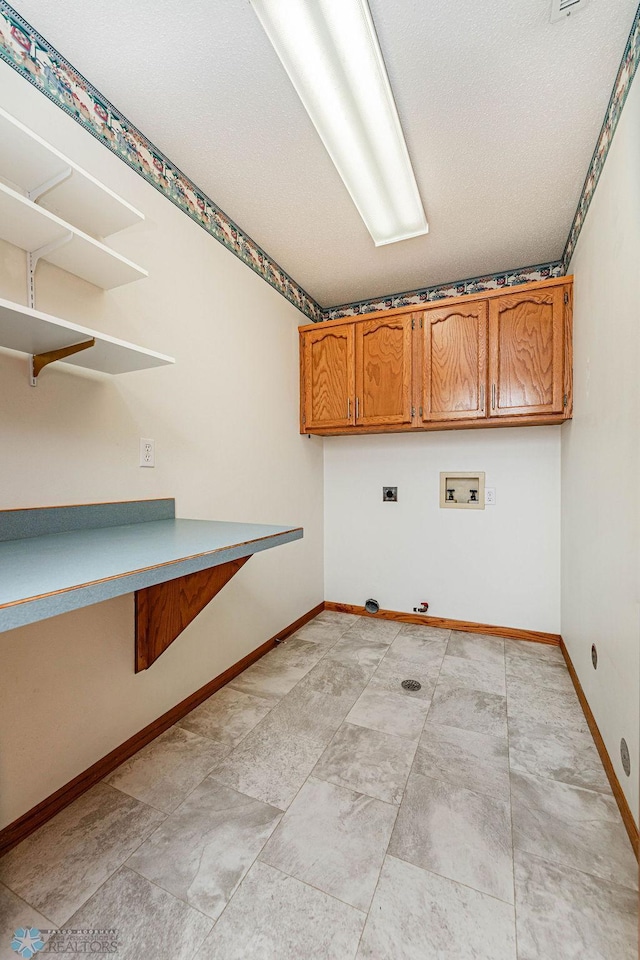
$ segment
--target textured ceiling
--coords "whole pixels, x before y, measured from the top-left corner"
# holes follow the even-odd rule
[[[550,0],[369,0],[430,226],[430,235],[376,249],[247,0],[111,0],[105,4],[75,0],[14,0],[12,5],[102,93],[248,233],[311,295],[325,306],[556,259],[561,256],[638,0],[593,0],[581,13],[553,25],[549,21]]]

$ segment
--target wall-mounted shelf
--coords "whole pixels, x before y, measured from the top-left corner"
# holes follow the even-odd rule
[[[65,270],[106,290],[147,277],[147,271],[105,245],[86,234],[0,182],[0,238]]]
[[[58,151],[0,107],[0,176],[21,190],[39,205],[92,236],[105,237],[144,220],[144,215],[63,154]]]
[[[303,538],[302,528],[255,524],[175,519],[175,500],[166,500],[0,511],[0,632],[133,592],[136,596],[136,671],[149,667],[254,553]]]
[[[38,261],[44,260],[103,289],[108,290],[147,277],[148,272],[95,238],[107,236],[144,220],[144,215],[0,107],[0,239],[20,248],[27,253],[27,307],[0,299],[0,347],[31,354],[31,385],[36,386],[41,370],[50,363],[61,361],[105,373],[117,374],[173,363],[173,358],[43,313],[35,309],[35,278]]]
[[[96,346],[65,358],[63,362],[109,374],[121,374],[174,363],[173,358],[115,338],[24,306],[0,299],[0,346],[32,355],[47,353],[93,338]]]

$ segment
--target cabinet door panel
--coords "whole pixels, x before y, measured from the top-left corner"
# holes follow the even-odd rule
[[[356,425],[402,424],[411,422],[412,354],[412,316],[404,315],[394,317],[375,319],[356,324],[356,392],[357,402]]]
[[[496,298],[490,301],[489,326],[490,347],[491,417],[551,413],[561,413],[563,409],[563,287],[554,287],[550,289]]]
[[[354,384],[355,373],[354,350],[354,328],[352,323],[303,333],[304,367],[304,396],[305,426],[311,428],[348,426],[354,423]]]
[[[486,414],[487,342],[487,302],[478,301],[465,305],[446,307],[425,311],[424,318],[424,374],[423,421],[444,421],[483,418]]]

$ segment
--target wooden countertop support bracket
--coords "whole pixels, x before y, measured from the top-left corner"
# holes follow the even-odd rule
[[[250,558],[246,556],[220,565],[135,591],[135,671],[139,672],[148,668],[168,647]]]

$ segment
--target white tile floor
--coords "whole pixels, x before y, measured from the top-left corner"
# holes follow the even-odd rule
[[[637,957],[637,864],[558,647],[324,613],[233,681],[0,860],[0,959],[17,957],[9,945],[15,927],[117,929],[119,957],[135,960],[526,960],[630,960]],[[422,689],[406,693],[399,684],[406,678],[418,679]]]

